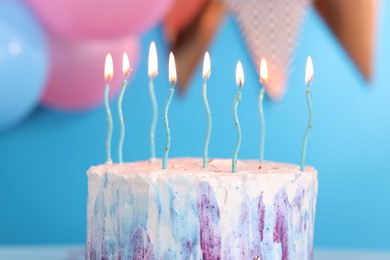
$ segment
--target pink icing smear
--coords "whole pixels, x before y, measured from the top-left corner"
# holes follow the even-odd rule
[[[187,172],[193,174],[202,173],[200,174],[209,173],[213,173],[217,175],[231,175],[231,160],[227,159],[210,159],[207,170],[203,168],[203,163],[201,158],[174,158],[169,160],[167,170],[162,170],[162,159],[156,159],[152,161],[142,161],[117,164],[105,164],[91,167],[91,172],[107,172],[117,174],[122,174],[126,175],[130,172],[145,173],[145,174],[154,173],[183,173]],[[238,160],[237,174],[298,174],[302,173],[297,165],[285,163],[280,163],[268,161],[260,164],[257,160]],[[308,165],[305,169],[305,172],[315,172],[314,168]]]

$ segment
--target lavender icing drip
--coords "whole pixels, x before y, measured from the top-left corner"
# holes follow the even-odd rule
[[[216,201],[214,192],[211,188],[209,184],[205,182],[201,182],[199,185],[198,198],[198,212],[200,227],[200,242],[202,253],[203,259],[221,259],[221,233],[219,225],[220,216],[220,212],[217,201]]]
[[[151,259],[155,259],[153,246],[151,242],[150,238],[146,232],[140,228],[136,230],[136,231],[130,239],[130,251],[131,259],[138,260]]]
[[[241,209],[240,207],[241,214],[239,226],[239,233],[237,234],[241,243],[240,242],[239,248],[240,246],[240,251],[241,259],[254,259],[254,257],[251,253],[251,242],[252,240],[250,234],[251,223],[250,212],[250,207],[247,202],[245,202],[241,204]]]
[[[264,235],[265,215],[265,205],[263,201],[263,195],[262,192],[258,198],[254,200],[252,211],[252,219],[255,220],[251,222],[252,228],[252,237],[253,235],[252,243],[252,247],[251,254],[253,258],[251,259],[256,259],[254,258],[258,257],[263,260],[263,258],[261,254],[261,243],[263,240]]]
[[[274,204],[275,212],[275,225],[273,235],[273,241],[277,243],[281,243],[282,257],[280,259],[285,260],[289,259],[289,227],[288,223],[289,219],[289,207],[287,193],[283,187],[275,196]]]

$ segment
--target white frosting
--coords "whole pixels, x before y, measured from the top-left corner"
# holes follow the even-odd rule
[[[252,160],[238,161],[238,173],[231,173],[231,160],[223,159],[210,160],[208,169],[202,169],[202,159],[183,158],[169,160],[167,170],[161,170],[161,160],[148,161],[120,164],[109,164],[90,167],[89,174],[87,259],[107,257],[109,259],[131,259],[135,258],[150,259],[252,259],[258,256],[262,259],[311,259],[312,255],[315,208],[317,189],[317,171],[308,166],[302,173],[296,165],[269,162],[262,163]]]

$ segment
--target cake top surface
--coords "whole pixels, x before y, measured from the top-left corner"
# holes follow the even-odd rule
[[[88,177],[91,182],[100,185],[105,184],[108,179],[113,190],[123,186],[124,184],[127,188],[130,184],[138,190],[146,190],[150,188],[150,185],[163,188],[168,186],[175,190],[188,189],[204,182],[209,183],[217,193],[218,200],[223,201],[225,198],[226,191],[243,194],[251,197],[258,196],[259,192],[263,192],[264,203],[273,203],[275,192],[285,188],[288,198],[293,199],[296,191],[300,186],[316,182],[317,178],[317,171],[311,166],[306,167],[304,172],[300,171],[299,166],[291,164],[271,162],[265,162],[261,164],[256,160],[239,160],[236,174],[231,172],[231,159],[216,159],[210,160],[207,169],[203,169],[203,162],[202,158],[173,158],[168,160],[168,166],[167,170],[162,170],[162,160],[158,159],[151,161],[142,161],[118,164],[105,164],[91,167],[88,171]]]
[[[173,158],[168,160],[168,165],[166,170],[162,170],[162,160],[158,159],[117,164],[104,164],[90,167],[89,173],[101,174],[106,173],[121,175],[126,175],[130,173],[147,174],[172,174],[179,173],[198,174],[210,174],[222,176],[227,175],[275,175],[285,174],[290,175],[301,174],[301,172],[298,165],[266,161],[267,162],[260,163],[256,160],[238,160],[237,173],[231,173],[231,159],[210,159],[206,169],[203,168],[203,163],[202,158]],[[304,173],[316,173],[317,171],[312,166],[306,166]]]

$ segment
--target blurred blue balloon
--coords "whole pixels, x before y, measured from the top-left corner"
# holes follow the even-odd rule
[[[49,59],[48,57],[47,44],[44,32],[31,12],[22,1],[16,0],[1,0],[0,3],[0,131],[11,126],[25,118],[34,108],[40,99],[48,72]]]

